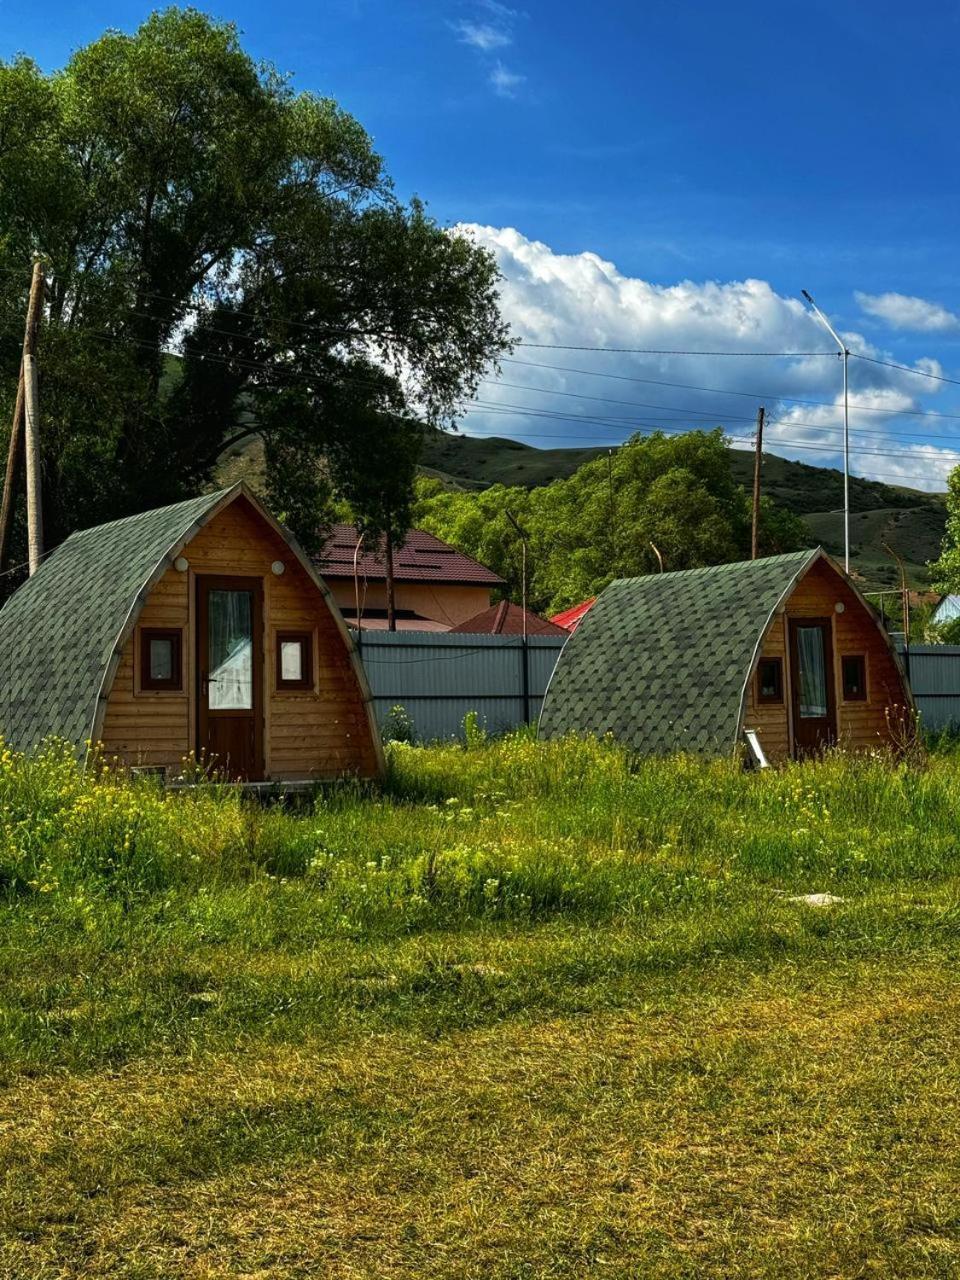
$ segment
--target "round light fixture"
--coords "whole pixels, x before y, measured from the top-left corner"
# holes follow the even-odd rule
[[[274,575],[279,576],[283,574],[285,570],[285,564],[281,561],[277,560],[272,563],[271,570]]]
[[[187,571],[189,567],[189,562],[186,558],[181,556],[176,559],[174,563],[174,566],[177,571],[182,573]]]
[[[837,602],[835,605],[835,613],[842,614],[845,610],[845,604],[842,602]]]

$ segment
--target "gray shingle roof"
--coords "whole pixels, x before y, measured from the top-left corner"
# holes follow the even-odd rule
[[[614,581],[602,593],[564,647],[548,689],[540,720],[540,735],[549,739],[570,732],[613,736],[638,752],[657,755],[684,751],[720,755],[733,749],[738,734],[743,694],[757,646],[778,603],[821,552],[810,550],[748,562]]]
[[[62,737],[81,750],[92,732],[99,694],[116,646],[139,596],[207,514],[232,492],[225,490],[72,534],[0,610],[0,735],[14,747],[28,750],[50,735]]]

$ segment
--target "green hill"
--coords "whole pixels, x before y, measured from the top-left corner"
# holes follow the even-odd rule
[[[903,557],[913,586],[924,587],[928,581],[927,563],[939,555],[946,515],[944,496],[858,478],[851,478],[851,552],[853,564],[869,588],[897,586],[899,573],[884,543]],[[607,452],[607,448],[538,449],[517,441],[499,437],[479,438],[431,430],[425,437],[422,471],[448,485],[464,489],[483,489],[495,484],[534,487],[570,476],[584,463]],[[764,456],[763,491],[779,504],[800,515],[810,531],[811,545],[818,543],[839,559],[843,552],[843,479],[841,471],[800,463],[769,454]],[[262,480],[262,448],[256,436],[230,450],[221,461],[218,477],[226,484],[245,477],[257,488]],[[732,449],[731,462],[734,478],[748,489],[752,486],[753,453]]]
[[[883,543],[890,545],[905,561],[912,584],[922,587],[928,582],[927,562],[939,555],[946,515],[944,496],[858,478],[851,478],[851,555],[854,566],[870,588],[897,585],[898,571]],[[482,439],[437,431],[426,437],[423,458],[423,471],[460,488],[486,488],[495,483],[532,487],[571,475],[582,464],[608,451],[604,448],[537,449],[517,441],[496,437]],[[813,466],[768,454],[764,456],[763,491],[781,505],[798,514],[810,530],[811,543],[821,543],[833,556],[843,557],[843,476],[839,470]],[[732,449],[731,461],[734,478],[748,489],[753,485],[753,453]]]

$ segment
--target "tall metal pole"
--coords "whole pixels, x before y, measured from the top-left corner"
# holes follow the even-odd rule
[[[848,401],[848,370],[849,352],[844,345],[842,352],[843,370],[843,416],[844,422],[843,431],[844,453],[844,525],[845,573],[850,574],[850,514],[849,491],[849,424]]]
[[[849,351],[824,314],[817,306],[809,292],[804,289],[801,293],[837,344],[843,365],[843,415],[844,425],[843,430],[844,442],[843,446],[844,468],[844,563],[845,571],[849,574],[850,570],[849,479],[849,423],[848,400],[848,369]]]

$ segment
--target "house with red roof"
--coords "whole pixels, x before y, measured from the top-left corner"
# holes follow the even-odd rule
[[[596,597],[592,597],[576,605],[552,616],[551,623],[569,632],[574,631],[595,602]]]
[[[504,580],[488,568],[423,530],[411,530],[402,544],[394,550],[395,617],[397,630],[449,631],[491,607],[491,592],[505,585]],[[357,554],[358,533],[355,525],[337,524],[332,526],[327,542],[317,558],[317,566],[349,626],[358,626],[358,605],[362,629],[385,630],[387,626],[386,562],[381,547],[364,540]]]
[[[452,632],[475,634],[498,634],[520,636],[525,635],[554,635],[565,637],[568,632],[530,610],[504,600],[451,629]]]

